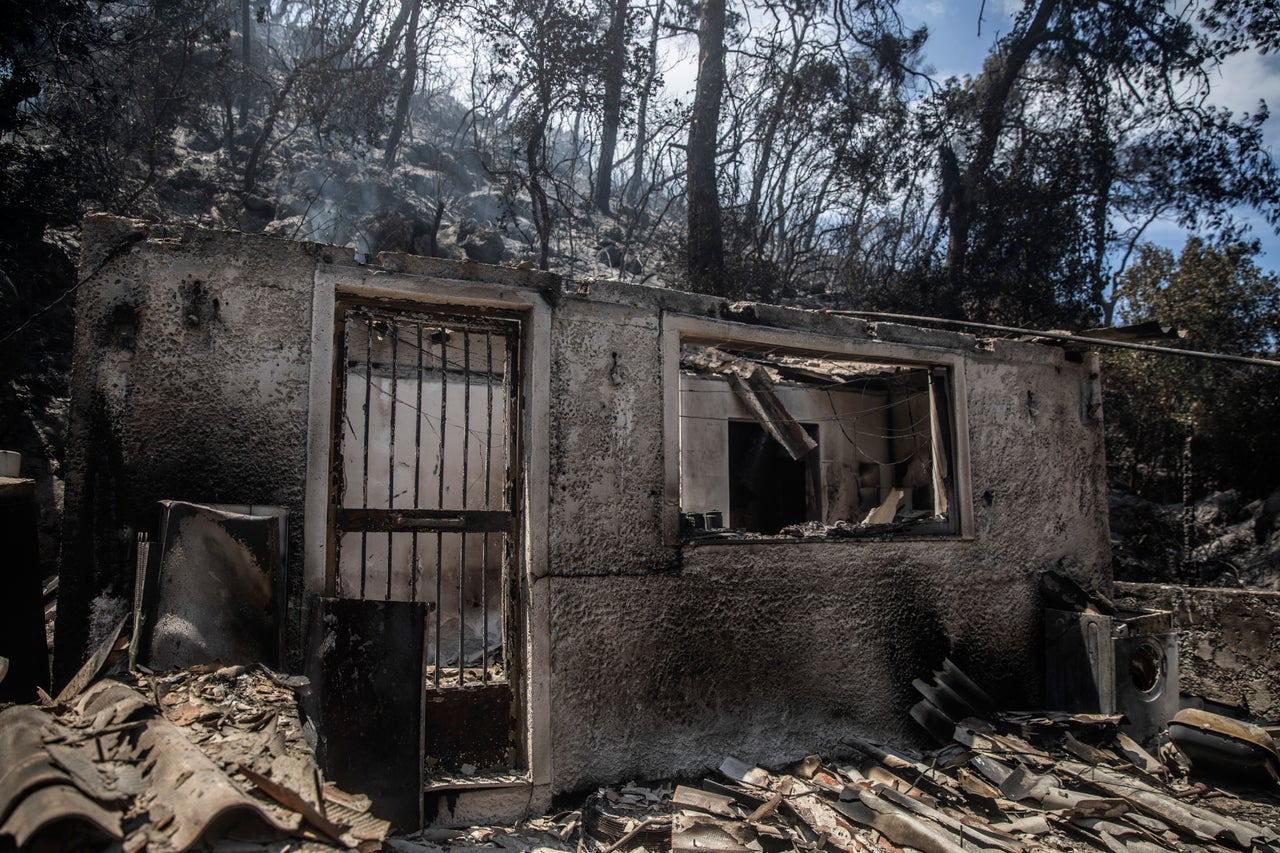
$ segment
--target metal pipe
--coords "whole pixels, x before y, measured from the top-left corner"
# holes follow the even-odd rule
[[[447,329],[441,323],[440,332],[440,388],[441,400],[439,430],[438,483],[438,509],[444,509],[445,432],[447,411]],[[440,673],[442,661],[440,643],[442,620],[441,608],[443,584],[443,533],[437,532],[435,591],[435,630],[433,634],[434,643],[435,667],[433,673],[433,685],[437,690],[440,686]]]
[[[951,319],[881,312],[842,310],[828,310],[830,314],[849,317],[905,321],[913,323],[928,323],[1046,338],[1102,347],[1107,347],[1217,361],[1221,361],[1271,367],[1280,367],[1280,360],[1181,349],[1119,341],[1113,341],[1060,332],[1045,331]]]
[[[470,386],[471,382],[470,363],[470,340],[471,334],[469,330],[463,332],[463,404],[464,408],[461,497],[463,510],[468,509],[469,450],[470,442]],[[465,662],[464,658],[466,617],[466,596],[465,592],[467,547],[468,537],[465,531],[461,536],[458,581],[458,603],[459,629],[458,666],[459,686],[464,682]]]
[[[485,331],[486,364],[486,422],[484,454],[484,509],[490,510],[493,436],[493,353],[491,332]],[[487,684],[489,680],[488,645],[488,598],[487,583],[489,564],[489,533],[485,532],[482,539],[481,604],[482,618],[481,681]]]
[[[421,443],[422,420],[423,354],[423,323],[415,322],[417,345],[416,349],[417,371],[415,383],[416,387],[416,411],[414,444],[415,454],[413,495],[413,509],[420,508]],[[417,601],[417,586],[419,574],[418,535],[415,531],[412,538],[411,555],[410,600]]]
[[[366,315],[366,357],[364,413],[362,479],[362,506],[368,509],[369,451],[369,433],[371,410],[371,392],[373,321],[371,316]],[[361,531],[360,598],[365,599],[367,570],[367,533]]]
[[[387,509],[393,509],[395,496],[395,451],[398,396],[398,349],[399,327],[397,321],[390,321],[391,395],[389,437],[389,473]],[[390,601],[392,594],[392,583],[394,564],[394,532],[387,531],[387,551],[385,600]]]

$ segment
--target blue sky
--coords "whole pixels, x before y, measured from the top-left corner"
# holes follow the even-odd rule
[[[905,0],[898,6],[907,26],[927,25],[930,33],[924,56],[937,79],[978,73],[995,39],[1009,30],[1013,17],[1023,4],[1016,0],[968,0]],[[1256,111],[1260,98],[1266,101],[1273,114],[1264,127],[1272,156],[1280,156],[1280,56],[1247,55],[1232,58],[1212,81],[1212,102],[1238,113]],[[1237,219],[1252,224],[1249,236],[1260,241],[1263,250],[1255,260],[1263,269],[1280,270],[1280,237],[1253,211],[1243,210],[1237,213]],[[1178,252],[1182,247],[1188,234],[1173,223],[1156,222],[1146,230],[1145,238]]]

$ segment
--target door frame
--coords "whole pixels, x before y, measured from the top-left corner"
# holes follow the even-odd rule
[[[485,554],[495,553],[503,568],[493,592],[500,600],[503,677],[490,684],[486,665],[479,684],[466,685],[460,660],[457,685],[441,685],[438,658],[432,679],[424,682],[425,700],[421,746],[436,741],[447,756],[464,744],[493,758],[501,751],[512,766],[497,771],[505,777],[527,773],[524,745],[523,625],[526,619],[518,554],[522,513],[521,394],[523,315],[490,309],[426,307],[418,302],[358,299],[340,294],[335,306],[333,385],[326,597],[339,596],[338,557],[346,533],[359,533],[363,558],[365,535],[391,535],[423,533],[436,536],[438,557],[444,535],[462,534],[460,561],[466,562],[466,536],[484,535]],[[363,321],[370,337],[375,322],[387,322],[398,339],[400,327],[417,328],[420,342],[423,329],[462,329],[465,338],[493,331],[501,335],[503,378],[497,406],[506,412],[499,422],[510,426],[502,437],[501,510],[487,501],[483,509],[467,508],[465,497],[466,466],[461,467],[464,501],[430,508],[434,493],[444,502],[446,477],[442,444],[437,484],[432,484],[428,473],[426,497],[411,508],[397,509],[368,494],[369,458],[375,435],[368,435],[370,399],[366,387],[363,443],[349,443],[344,424],[359,418],[347,389],[353,377],[347,363],[361,354],[351,348],[353,323],[358,335]],[[366,505],[358,509],[347,500],[357,485],[346,480],[347,461],[362,455]],[[442,647],[440,602],[431,608],[423,649],[431,652]],[[440,439],[449,425],[462,426],[470,436],[470,380],[463,394],[468,402],[449,421],[441,407]],[[416,383],[426,388],[438,374],[442,400],[448,396],[446,371],[423,367],[420,354]],[[342,597],[381,601],[377,590],[365,591],[365,577],[372,558],[361,565],[359,591],[350,590]],[[485,431],[488,454],[493,452],[493,403],[491,396]],[[393,583],[392,553],[388,550],[385,595],[390,597]],[[477,782],[456,779],[438,784],[450,789]],[[446,569],[443,560],[435,569],[437,594]],[[488,536],[502,533],[496,552],[488,550]],[[480,746],[489,737],[502,738],[492,743],[493,753]],[[423,442],[413,449],[418,458],[430,443]],[[494,388],[491,377],[473,387]],[[463,620],[463,601],[459,597],[457,615]],[[432,414],[419,404],[418,418]],[[444,757],[428,747],[425,756]],[[396,436],[393,419],[388,437]],[[491,481],[486,463],[486,490]],[[488,564],[480,569],[487,580]],[[471,718],[472,726],[457,724]],[[398,359],[391,372],[398,374]],[[450,730],[455,737],[440,736]]]
[[[313,288],[306,492],[304,503],[304,600],[326,593],[331,549],[329,515],[336,345],[336,313],[338,300],[369,302],[407,310],[505,314],[521,320],[519,392],[522,408],[517,446],[518,464],[523,473],[516,501],[518,510],[516,535],[521,619],[519,651],[523,659],[518,684],[513,684],[522,713],[520,742],[527,780],[503,791],[485,790],[483,802],[473,805],[496,817],[526,813],[549,807],[552,772],[550,734],[550,662],[548,548],[549,459],[548,450],[551,312],[544,289],[558,285],[551,277],[495,268],[492,282],[460,280],[338,264],[317,264]]]

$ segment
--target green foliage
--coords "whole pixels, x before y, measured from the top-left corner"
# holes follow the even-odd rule
[[[1252,496],[1264,495],[1280,484],[1280,369],[1120,351],[1106,354],[1103,375],[1113,486],[1162,502],[1181,498],[1181,449],[1187,423],[1193,429],[1194,480],[1199,491],[1235,487]],[[1179,255],[1148,245],[1139,248],[1137,262],[1125,271],[1118,285],[1122,319],[1127,322],[1157,321],[1186,331],[1177,348],[1274,357],[1280,329],[1280,282],[1274,274],[1263,273],[1252,260],[1252,248],[1241,244],[1211,245],[1192,237]]]
[[[918,106],[913,170],[938,187],[936,195],[921,202],[936,204],[934,234],[921,239],[915,219],[899,239],[913,269],[900,293],[882,289],[875,297],[898,302],[923,296],[922,311],[1016,324],[1080,325],[1108,317],[1108,268],[1156,217],[1199,231],[1229,232],[1238,206],[1251,206],[1273,227],[1280,219],[1280,174],[1261,134],[1265,105],[1251,115],[1233,115],[1209,105],[1214,74],[1232,53],[1266,49],[1268,35],[1252,16],[1275,15],[1256,3],[1251,14],[1204,0],[1180,5],[1151,0],[1094,3],[1077,0],[1026,0],[1008,33],[999,38],[981,74],[936,87]]]

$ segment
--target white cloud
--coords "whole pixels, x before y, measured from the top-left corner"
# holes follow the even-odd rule
[[[1260,101],[1265,101],[1273,115],[1264,126],[1266,143],[1275,151],[1280,150],[1280,56],[1265,56],[1252,52],[1231,56],[1220,68],[1210,80],[1211,92],[1210,103],[1230,109],[1237,117],[1245,112],[1256,115]]]
[[[946,16],[946,5],[940,0],[907,0],[899,5],[898,10],[906,19],[915,19],[930,24],[935,23]]]
[[[1022,0],[999,0],[999,6],[1006,17],[1011,20],[1022,10],[1025,4]]]

